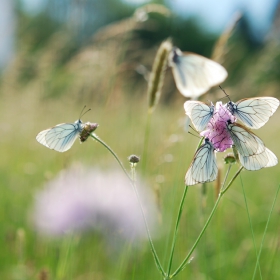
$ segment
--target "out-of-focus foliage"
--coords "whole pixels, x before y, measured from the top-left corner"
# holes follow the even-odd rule
[[[116,17],[114,22],[107,21],[86,40],[78,40],[66,24],[50,16],[47,12],[34,18],[21,14],[18,21],[17,56],[2,76],[0,86],[1,151],[0,166],[1,193],[0,200],[0,279],[59,279],[58,275],[64,272],[65,279],[85,280],[90,279],[120,279],[129,280],[156,279],[159,275],[147,244],[136,250],[127,242],[118,252],[108,243],[101,233],[91,233],[75,236],[70,240],[43,240],[34,230],[30,218],[35,193],[58,173],[76,161],[106,170],[112,166],[119,167],[106,149],[90,139],[83,144],[75,143],[68,153],[57,153],[46,148],[36,142],[35,137],[39,131],[62,122],[72,122],[77,119],[84,104],[93,109],[82,120],[100,123],[96,133],[114,149],[127,168],[129,164],[126,160],[130,154],[141,154],[143,148],[147,111],[147,78],[151,69],[158,46],[168,36],[183,50],[192,51],[211,56],[217,37],[209,34],[192,19],[183,20],[168,12],[165,7],[153,6],[152,11],[140,10]],[[206,234],[194,253],[192,261],[177,279],[251,279],[256,261],[255,251],[246,214],[242,188],[243,183],[248,199],[249,209],[258,248],[261,242],[270,207],[279,181],[279,166],[255,172],[242,171],[242,182],[238,179],[227,193],[208,229]],[[165,268],[170,248],[170,237],[183,190],[185,173],[190,163],[197,145],[197,139],[185,133],[183,104],[185,100],[176,90],[171,73],[167,68],[163,88],[163,93],[151,122],[151,130],[145,179],[149,182],[157,197],[158,209],[159,231],[162,235],[155,239],[155,246]],[[279,28],[272,30],[269,38],[264,44],[253,50],[238,25],[228,40],[223,62],[229,73],[229,78],[223,86],[234,101],[246,97],[260,95],[279,97]],[[201,193],[200,187],[189,188],[181,221],[172,269],[179,265],[197,237],[210,212],[216,197],[212,184],[207,184],[207,195]],[[261,260],[263,279],[279,279],[279,206],[276,202],[276,207],[269,225]],[[265,127],[257,133],[279,158],[279,121],[279,109]],[[203,98],[214,101],[224,95],[218,88]],[[137,167],[137,174],[141,172],[141,159]],[[236,164],[231,170],[238,170]],[[110,13],[118,10],[117,6]]]
[[[122,92],[127,92],[126,88],[134,88],[133,92],[129,91],[129,95],[141,95],[145,92],[147,84],[145,80],[151,70],[153,58],[160,43],[167,38],[171,38],[174,44],[184,50],[198,53],[210,57],[213,52],[218,36],[207,32],[194,18],[186,19],[178,17],[166,8],[156,4],[145,6],[134,11],[128,6],[118,1],[107,0],[102,2],[94,1],[50,1],[43,13],[32,18],[20,13],[19,26],[18,55],[10,69],[7,73],[13,73],[14,77],[20,84],[25,85],[34,80],[44,82],[46,90],[41,96],[52,97],[68,94],[83,96],[90,96],[96,100],[106,102],[112,90],[116,91],[116,87]],[[237,24],[227,42],[227,51],[224,55],[222,62],[230,74],[224,86],[232,88],[237,83],[243,86],[236,91],[228,93],[240,96],[252,96],[261,93],[258,89],[274,84],[279,84],[279,72],[277,66],[277,59],[279,55],[278,43],[272,31],[269,39],[261,45],[252,40],[246,20],[243,15]],[[167,74],[165,84],[163,98],[167,103],[179,97],[174,95],[175,89],[172,76]],[[102,17],[102,21],[95,22],[89,20]],[[274,90],[270,95],[278,95]],[[102,69],[108,69],[108,64],[110,70],[102,71]]]

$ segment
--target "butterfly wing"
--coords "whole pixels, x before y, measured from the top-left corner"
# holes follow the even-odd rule
[[[227,72],[224,67],[217,63],[209,59],[199,55],[191,53],[187,53],[183,54],[179,49],[175,48],[172,53],[171,58],[169,63],[172,68],[172,70],[176,85],[178,89],[184,96],[189,97],[194,99],[198,97],[202,94],[209,90],[211,87],[221,83],[225,80],[227,76]]]
[[[49,131],[49,130],[52,128],[41,131],[36,137],[36,140],[41,144],[49,148],[46,141],[45,136]]]
[[[277,109],[279,105],[279,100],[275,98],[271,97],[259,97],[255,98],[243,99],[236,103],[230,102],[228,103],[228,107],[232,113],[248,127],[252,129],[257,129],[263,126],[269,119],[274,113]]]
[[[214,105],[213,107],[212,103],[210,107],[206,104],[202,102],[189,100],[184,103],[184,108],[186,112],[186,113],[190,118],[191,119],[193,124],[197,131],[203,131],[207,125],[213,115],[214,111]]]
[[[185,177],[185,184],[189,186],[201,183],[213,181],[217,178],[218,169],[214,152],[214,149],[211,143],[206,139],[204,144],[198,149],[188,170]]]
[[[265,148],[265,149],[262,153],[250,156],[241,156],[239,153],[239,158],[240,162],[244,167],[245,169],[250,170],[258,170],[266,167],[270,167],[275,166],[278,162],[278,160],[275,154],[267,148]]]
[[[239,124],[235,123],[234,124],[230,123],[226,125],[232,139],[237,150],[241,156],[250,156],[258,154],[264,152],[265,148],[264,144],[261,139],[244,127]]]
[[[41,132],[36,136],[36,140],[43,145],[51,149],[53,149],[59,152],[64,152],[70,149],[74,142],[78,136],[82,129],[82,124],[80,120],[72,124],[73,123],[68,123],[60,124],[56,126],[49,129],[47,129]]]

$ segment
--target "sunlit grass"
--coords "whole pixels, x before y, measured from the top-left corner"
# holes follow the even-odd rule
[[[38,63],[38,76],[30,81],[23,83],[17,79],[17,73],[21,68],[17,65],[2,82],[0,112],[2,136],[0,140],[1,146],[0,169],[1,190],[0,233],[1,239],[0,262],[0,279],[45,279],[38,276],[46,271],[50,279],[58,279],[62,266],[64,270],[64,279],[82,280],[87,279],[160,279],[147,242],[136,248],[127,242],[119,248],[112,247],[100,233],[89,232],[72,236],[70,247],[66,245],[69,240],[53,240],[44,238],[37,234],[33,226],[31,216],[35,193],[62,170],[69,167],[76,162],[104,169],[119,168],[118,164],[108,151],[97,142],[89,138],[84,144],[75,143],[69,152],[63,153],[53,152],[36,142],[35,137],[42,130],[63,122],[73,122],[78,119],[80,112],[84,105],[92,109],[81,120],[100,124],[95,133],[115,151],[124,165],[129,170],[128,156],[132,154],[143,155],[148,106],[145,80],[140,80],[141,88],[136,88],[137,83],[126,79],[126,73],[118,72],[121,68],[116,61],[110,62],[112,58],[89,48],[76,57],[60,71],[52,69],[50,62],[55,62],[55,53],[51,48],[41,55],[48,64]],[[154,192],[157,206],[159,226],[154,241],[156,249],[163,266],[167,268],[172,237],[177,212],[184,188],[184,175],[192,159],[198,140],[184,131],[185,114],[183,108],[184,99],[175,95],[174,88],[174,98],[170,98],[170,103],[163,102],[165,91],[151,119],[149,141],[146,154],[145,180]],[[252,279],[256,262],[256,257],[244,200],[241,182],[239,177],[223,198],[211,223],[193,255],[193,260],[176,279]],[[254,172],[246,171],[241,173],[258,251],[271,206],[280,181],[279,166]],[[189,187],[179,229],[172,269],[176,269],[189,251],[207,218],[216,200],[216,193],[213,183],[208,183],[206,195],[203,199],[200,185]],[[279,202],[276,206],[272,215],[260,260],[263,279],[279,279],[280,272],[277,266],[280,260],[279,251]],[[279,125],[280,111],[278,110],[268,123],[256,133],[279,158],[280,152],[278,141],[280,136]],[[226,153],[217,155],[223,175],[227,172],[221,160]],[[142,176],[141,161],[136,168],[137,176]],[[233,90],[232,98],[236,102],[234,94],[240,90],[237,85]],[[238,170],[238,165],[232,167],[231,176]],[[209,93],[205,98],[214,101]],[[109,52],[115,47],[109,46]],[[70,250],[66,258],[64,253]]]
[[[62,154],[47,149],[36,142],[35,136],[41,130],[61,122],[71,122],[76,120],[84,104],[70,98],[43,100],[35,92],[27,94],[15,93],[4,93],[1,104],[2,132],[1,143],[2,149],[0,161],[2,190],[0,199],[1,205],[1,237],[3,243],[0,255],[2,269],[0,275],[2,279],[33,279],[45,267],[54,278],[60,260],[61,242],[46,240],[37,235],[33,229],[30,217],[35,191],[43,187],[44,183],[55,176],[60,170],[76,162],[104,168],[118,167],[116,162],[102,146],[90,139],[83,144],[75,143],[70,151]],[[184,117],[183,110],[176,104],[158,107],[151,122],[151,135],[148,152],[146,179],[152,188],[156,190],[159,212],[158,217],[161,222],[158,230],[161,234],[155,240],[155,246],[165,267],[167,265],[171,231],[184,186],[184,175],[193,155],[197,139],[183,131],[180,119]],[[178,278],[203,279],[208,276],[214,279],[249,279],[252,275],[256,260],[240,182],[238,179],[225,196],[201,243],[193,254],[194,258]],[[66,265],[67,279],[90,279],[96,275],[102,279],[158,279],[159,275],[155,267],[147,244],[143,244],[140,249],[134,250],[127,244],[119,251],[113,252],[100,234],[89,233],[85,235],[75,236]],[[82,120],[100,123],[96,133],[115,150],[125,166],[129,169],[127,158],[131,153],[142,154],[146,116],[146,100],[139,100],[136,104],[128,100],[124,105],[99,107],[97,103],[87,104],[93,110],[84,116]],[[277,166],[255,172],[243,171],[242,178],[247,196],[257,247],[260,243],[269,211],[280,177]],[[200,230],[215,200],[214,184],[208,184],[206,208],[202,208],[200,186],[189,187],[182,218],[174,258],[174,266],[178,265],[186,254]],[[272,216],[260,262],[264,279],[276,279],[280,276],[276,266],[279,261],[278,246],[278,237],[279,227],[276,213],[280,210],[277,204]],[[280,116],[278,111],[271,120],[258,134],[272,151],[279,155],[280,151],[277,142],[280,132],[274,129]],[[18,246],[19,241],[18,232],[20,228],[24,233],[20,253]],[[23,267],[28,276],[24,277],[20,272],[19,278],[12,276]]]

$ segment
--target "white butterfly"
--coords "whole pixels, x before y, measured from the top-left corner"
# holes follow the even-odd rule
[[[244,167],[245,169],[250,170],[258,170],[265,167],[270,167],[276,165],[278,161],[277,157],[267,148],[265,146],[262,140],[257,136],[241,125],[236,123],[228,123],[227,128],[230,134],[238,153],[238,155],[240,162]]]
[[[72,123],[65,123],[59,124],[51,128],[42,131],[36,136],[36,140],[41,144],[51,149],[55,150],[59,152],[64,152],[70,149],[73,144],[83,129],[83,124],[81,120],[80,119]]]
[[[241,164],[248,170],[258,170],[262,168],[276,166],[274,165],[278,164],[278,160],[275,154],[267,148],[265,146],[265,150],[262,153],[250,156],[243,156],[239,154],[239,159]]]
[[[231,138],[232,139],[237,150],[242,156],[250,156],[264,152],[265,148],[265,146],[263,142],[260,138],[250,131],[241,125],[237,123],[231,123],[230,120],[227,124],[227,129],[230,134]]]
[[[226,78],[228,74],[224,67],[217,63],[209,59],[199,55],[192,53],[188,52],[183,54],[180,49],[174,47],[169,57],[169,66],[172,67],[172,70],[176,85],[179,91],[185,96],[190,98],[195,99],[207,91],[213,86],[217,85],[223,82]]]
[[[239,100],[239,101],[235,103],[231,101],[226,104],[231,113],[234,115],[248,127],[252,129],[257,129],[263,126],[269,119],[274,113],[277,109],[279,105],[279,100],[275,98],[271,97],[258,97],[254,98],[251,98]]]
[[[206,138],[204,144],[200,146],[198,150],[196,152],[192,161],[191,165],[188,170],[185,177],[185,184],[189,186],[201,183],[213,181],[217,178],[218,169],[214,152],[214,148],[212,144],[210,142],[208,138]]]
[[[212,102],[210,106],[202,102],[198,101],[193,101],[189,100],[184,103],[184,108],[187,114],[191,120],[196,130],[200,132],[204,130],[214,113],[214,104],[213,106]]]

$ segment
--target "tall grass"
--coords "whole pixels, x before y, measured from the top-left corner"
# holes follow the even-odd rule
[[[0,90],[1,94],[0,112],[2,136],[1,140],[0,174],[1,187],[0,204],[0,234],[1,238],[0,263],[0,279],[73,279],[77,280],[92,279],[160,279],[160,275],[155,267],[148,243],[143,242],[137,248],[126,241],[120,248],[113,248],[101,233],[92,232],[71,236],[71,246],[65,245],[70,239],[48,239],[37,234],[32,223],[32,209],[35,193],[62,170],[77,162],[105,169],[118,168],[118,164],[102,146],[90,140],[82,144],[75,143],[71,150],[62,154],[47,149],[37,143],[35,137],[39,131],[59,123],[76,121],[82,108],[85,104],[93,110],[84,116],[82,120],[99,123],[97,134],[117,151],[118,156],[129,171],[127,157],[131,154],[141,154],[143,149],[147,110],[146,83],[143,78],[136,75],[119,44],[123,38],[108,41],[99,42],[83,50],[69,62],[59,68],[54,62],[63,44],[50,45],[37,54],[35,77],[24,81],[21,78],[24,59],[32,60],[23,53],[19,54],[11,68],[3,77]],[[256,254],[251,233],[252,226],[257,252],[260,247],[267,220],[280,178],[278,166],[254,172],[242,172],[242,183],[236,180],[221,202],[205,234],[193,253],[191,261],[176,279],[251,279],[256,265]],[[154,192],[158,210],[158,229],[152,238],[159,257],[164,267],[168,267],[171,241],[177,213],[184,187],[184,177],[195,150],[197,140],[183,131],[184,122],[183,99],[174,88],[171,100],[167,105],[161,99],[150,123],[150,133],[145,172],[145,179]],[[207,194],[205,203],[202,207],[200,187],[195,186],[188,189],[177,238],[173,261],[174,267],[178,267],[195,241],[215,202],[214,184],[210,183],[206,186]],[[280,261],[279,246],[279,224],[278,220],[279,204],[277,200],[267,230],[260,259],[263,279],[279,279],[280,271],[277,265]],[[276,155],[280,156],[278,120],[280,116],[279,110],[258,134]],[[242,91],[244,98],[248,96],[236,84],[231,92]],[[262,95],[270,95],[272,89],[268,88]],[[247,206],[244,202],[243,187],[246,193]],[[232,167],[232,174],[238,170],[238,165]],[[150,58],[156,54],[153,50],[149,50]],[[137,175],[141,177],[141,168],[137,168]],[[249,224],[246,207],[251,215]],[[108,55],[115,49],[115,57]],[[118,60],[120,53],[124,60]],[[206,99],[213,99],[209,93]]]

